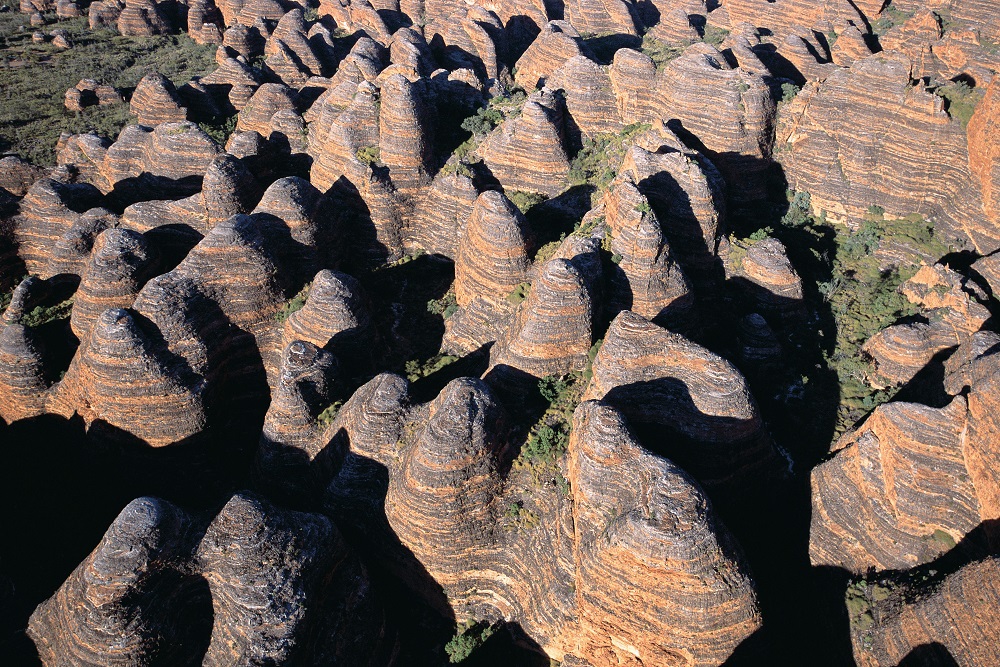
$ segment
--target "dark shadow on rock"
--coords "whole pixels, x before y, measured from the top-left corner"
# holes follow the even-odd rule
[[[634,35],[624,34],[612,34],[587,38],[583,40],[583,53],[600,65],[607,66],[612,63],[615,54],[619,49],[628,48],[638,50],[641,46],[642,42],[641,38]]]
[[[907,654],[897,667],[960,667],[944,645],[936,642],[932,642],[915,648]]]

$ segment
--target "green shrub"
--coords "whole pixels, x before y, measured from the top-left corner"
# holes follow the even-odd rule
[[[522,282],[516,286],[512,292],[507,296],[507,300],[511,303],[515,305],[522,303],[527,297],[530,292],[531,287],[531,283],[527,282]]]
[[[433,314],[442,315],[443,319],[447,319],[457,311],[458,306],[453,287],[439,299],[434,299],[427,302],[427,311]]]
[[[274,316],[277,322],[285,322],[291,314],[302,308],[305,304],[311,287],[311,283],[307,283],[295,296],[284,304]]]
[[[71,314],[74,297],[70,298],[55,305],[51,306],[40,306],[36,307],[28,313],[24,314],[20,319],[20,324],[30,328],[40,327],[53,321],[62,320],[69,318]]]
[[[650,213],[652,210],[649,204],[646,200],[644,200],[634,207],[636,211],[642,213]]]
[[[972,87],[963,81],[947,83],[935,89],[934,93],[946,100],[945,110],[954,119],[960,122],[962,127],[966,128],[974,112],[977,105],[984,95],[983,91]]]
[[[729,30],[710,25],[706,25],[704,29],[703,41],[714,46],[720,46],[725,39],[729,34]]]
[[[203,130],[208,136],[221,146],[225,146],[229,137],[235,130],[238,119],[238,114],[226,118],[221,118],[215,119],[211,122],[203,122],[198,124],[199,128]]]
[[[411,360],[406,362],[404,366],[407,378],[411,383],[416,381],[429,376],[441,370],[447,366],[459,360],[459,357],[442,353],[439,353],[421,362],[417,360]]]
[[[380,148],[377,146],[367,146],[361,148],[356,152],[356,156],[359,161],[369,166],[374,166],[380,164]]]
[[[548,199],[547,195],[540,193],[517,190],[512,190],[505,192],[508,199],[520,210],[522,214],[526,214],[534,207]]]
[[[614,134],[607,133],[584,139],[582,148],[571,162],[568,179],[571,185],[592,185],[600,192],[605,191],[615,177],[629,145],[636,136],[649,129],[651,125],[644,123],[635,123],[625,127],[620,133]]]
[[[656,66],[657,71],[662,71],[666,64],[680,56],[688,44],[672,44],[647,34],[643,38],[641,48],[642,53],[650,57]]]
[[[781,103],[787,103],[794,99],[801,90],[798,86],[790,82],[782,83],[781,89],[782,93]]]
[[[343,401],[336,401],[324,409],[317,417],[317,426],[322,429],[326,428],[333,423],[343,405]]]
[[[462,662],[472,655],[491,636],[495,633],[496,629],[493,625],[483,622],[476,622],[470,620],[456,627],[456,633],[453,637],[444,647],[450,663],[458,663]]]

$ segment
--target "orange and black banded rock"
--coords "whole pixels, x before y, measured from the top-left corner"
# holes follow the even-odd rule
[[[436,51],[449,69],[469,68],[473,70],[480,79],[496,79],[505,68],[506,44],[503,26],[495,13],[474,5],[452,9],[450,5],[447,15],[431,22],[425,27],[424,32],[432,49]]]
[[[129,37],[145,37],[169,34],[173,29],[164,10],[156,0],[125,0],[125,5],[120,14],[117,21],[118,30],[121,35]]]
[[[29,271],[44,278],[50,277],[46,271],[54,257],[61,238],[71,230],[79,218],[79,212],[86,211],[97,203],[99,195],[93,187],[85,184],[73,184],[47,177],[38,180],[31,186],[20,203],[20,213],[15,219],[14,237],[18,245],[18,254]]]
[[[619,172],[629,174],[639,191],[645,196],[660,222],[676,259],[692,279],[703,279],[718,269],[717,247],[726,216],[725,183],[715,166],[703,156],[688,150],[674,148],[672,144],[682,145],[670,131],[661,126],[660,130],[668,135],[664,137],[657,131],[641,137],[640,141],[649,142],[649,148],[637,145],[627,151]]]
[[[812,3],[805,0],[779,0],[773,4],[762,0],[734,0],[725,4],[732,25],[748,23],[756,27],[768,29],[782,40],[788,35],[800,35],[813,38],[812,31],[824,32],[826,28],[847,23],[859,26],[866,26],[865,17],[875,21],[881,8],[875,0],[865,0],[855,3],[844,0],[827,0],[821,3]]]
[[[586,401],[575,410],[569,448],[568,478],[574,499],[576,586],[576,612],[580,624],[574,654],[592,665],[721,665],[738,645],[762,625],[753,581],[732,537],[716,517],[707,496],[688,474],[668,460],[653,454],[637,442],[620,412],[599,402]]]
[[[865,39],[865,34],[856,26],[851,25],[842,28],[837,34],[837,40],[831,48],[831,58],[834,63],[841,66],[849,67],[856,61],[865,59],[871,55],[871,50]]]
[[[661,12],[658,23],[645,33],[656,39],[675,45],[685,45],[700,39],[700,35],[692,23],[691,15],[683,9],[675,8]]]
[[[449,383],[431,404],[423,425],[410,445],[402,451],[398,474],[391,475],[385,502],[386,516],[393,531],[447,594],[462,597],[468,606],[489,605],[491,596],[487,586],[479,593],[468,593],[468,582],[489,580],[490,546],[499,530],[501,475],[507,462],[502,435],[506,418],[503,409],[484,382],[473,378],[459,378]],[[420,571],[401,574],[412,582],[419,582]]]
[[[923,266],[917,273],[900,286],[899,291],[913,304],[920,308],[927,321],[894,325],[877,333],[862,346],[862,350],[875,364],[873,380],[877,383],[904,384],[914,377],[938,353],[963,343],[986,323],[991,315],[986,307],[970,294],[973,286],[954,271],[941,264]]]
[[[201,197],[205,208],[208,226],[210,227],[234,215],[252,212],[260,198],[260,188],[253,175],[242,160],[225,152],[213,160],[206,171],[203,179]]]
[[[123,101],[121,94],[111,86],[103,85],[92,79],[83,79],[66,91],[64,105],[69,111],[81,111],[87,107],[119,103]]]
[[[297,280],[306,281],[319,268],[335,266],[346,253],[340,246],[342,231],[337,222],[335,203],[304,179],[299,177],[286,177],[274,181],[265,191],[253,213],[255,219],[275,225],[290,235],[290,242],[285,253],[286,267]]]
[[[280,53],[287,53],[291,58],[291,65],[307,79],[312,76],[322,75],[323,67],[306,34],[307,28],[301,9],[296,8],[286,13],[279,21],[273,32],[267,40],[264,51],[264,55],[269,58]],[[289,85],[295,85],[292,80],[281,77],[284,82]]]
[[[905,590],[875,605],[871,612],[877,620],[867,627],[853,626],[851,634],[855,660],[860,667],[879,667],[904,664],[931,665],[943,664],[994,667],[1000,663],[996,648],[1000,643],[1000,558],[993,556],[971,563],[948,575],[931,590]]]
[[[813,210],[825,210],[830,219],[861,222],[870,206],[881,206],[889,217],[902,217],[915,212],[935,220],[936,231],[946,239],[962,239],[983,254],[1000,247],[1000,220],[994,215],[985,215],[977,181],[970,171],[965,129],[945,112],[942,98],[926,90],[922,84],[911,85],[911,62],[902,54],[879,54],[854,63],[849,69],[836,68],[823,82],[810,84],[782,109],[776,140],[776,152],[792,188],[811,192]],[[865,127],[886,127],[886,133],[858,132],[857,118],[866,118]],[[925,147],[933,141],[935,160],[926,160]],[[877,98],[870,96],[872,90],[881,91]],[[929,192],[924,184],[936,183]]]
[[[986,289],[991,297],[995,300],[1000,300],[1000,253],[995,253],[979,259],[970,267],[973,274],[980,283],[982,287]]]
[[[616,134],[623,129],[624,125],[619,112],[608,70],[584,56],[575,56],[567,61],[546,80],[546,86],[552,90],[562,89],[565,94],[568,113],[584,137],[592,138],[600,134]]]
[[[413,216],[407,218],[408,225],[404,228],[404,245],[408,248],[420,248],[432,254],[437,254],[456,259],[459,241],[479,196],[479,192],[471,179],[465,175],[448,173],[440,170],[429,187],[425,189],[415,208]]]
[[[815,565],[834,565],[859,574],[871,569],[906,569],[932,561],[991,516],[990,508],[980,505],[982,479],[972,474],[968,457],[967,431],[969,424],[966,398],[957,395],[945,408],[933,408],[913,403],[895,402],[880,406],[856,431],[841,438],[836,455],[812,471],[812,520],[810,532],[810,560]]]
[[[433,152],[433,140],[431,110],[423,98],[423,86],[412,83],[399,73],[381,80],[380,96],[379,135],[380,161],[389,168],[389,175],[395,188],[404,192],[412,192],[428,183],[430,179],[428,174]]]
[[[401,28],[394,33],[391,42],[388,46],[389,50],[389,60],[391,64],[401,65],[417,76],[429,76],[435,69],[434,59],[429,47],[422,35],[412,28]]]
[[[28,630],[45,664],[131,665],[152,664],[161,659],[173,664],[227,665],[236,663],[286,665],[301,661],[310,664],[354,664],[374,667],[391,663],[396,641],[386,629],[382,609],[372,593],[365,570],[328,519],[320,515],[281,510],[254,494],[239,492],[208,522],[164,501],[146,496],[132,501],[115,520],[98,546],[50,599],[34,612]]]
[[[618,34],[639,35],[642,30],[642,25],[639,19],[636,4],[630,0],[568,0],[565,4],[565,15],[568,22],[581,32],[592,34]]]
[[[323,429],[316,419],[324,408],[332,402],[338,369],[337,359],[334,355],[308,342],[297,339],[285,348],[271,402],[268,408],[255,461],[255,477],[270,494],[276,494],[279,498],[306,499],[315,497],[339,470],[346,452],[346,443],[341,439],[326,441],[321,438]]]
[[[767,315],[771,314],[786,317],[801,313],[803,306],[803,291],[802,282],[788,257],[784,245],[772,236],[756,241],[749,240],[727,243],[729,249],[725,256],[728,280],[752,301],[752,307]]]
[[[19,197],[25,195],[32,184],[44,175],[44,170],[16,156],[5,156],[0,161],[0,187],[12,194]]]
[[[50,259],[40,275],[53,276],[68,274],[83,276],[96,239],[104,230],[120,226],[119,216],[104,208],[93,208],[78,216],[68,230],[57,240]]]
[[[319,118],[315,138],[310,135],[310,152],[314,158],[309,180],[324,193],[351,169],[350,161],[357,162],[357,152],[366,149],[371,150],[379,145],[379,113],[378,88],[366,81],[359,84],[349,106],[340,113]]]
[[[967,128],[969,155],[969,169],[981,189],[983,211],[987,216],[995,218],[1000,215],[1000,137],[1000,83],[1000,79],[994,78],[983,99],[979,102]]]
[[[975,333],[960,345],[944,362],[944,373],[943,386],[945,391],[951,395],[959,395],[966,387],[970,387],[974,379],[978,374],[977,364],[981,358],[1000,350],[1000,334],[992,331],[984,330]]]
[[[751,313],[740,319],[737,334],[739,345],[739,358],[741,362],[756,370],[759,370],[778,363],[782,356],[782,348],[775,334],[763,316],[758,313]]]
[[[266,43],[266,37],[261,35],[254,26],[237,23],[228,26],[223,34],[223,45],[248,59],[262,54]]]
[[[554,196],[564,189],[569,171],[569,162],[564,144],[563,127],[563,102],[550,91],[544,89],[529,96],[519,116],[508,119],[489,135],[477,151],[494,176],[506,189],[528,191]]]
[[[41,604],[32,614],[27,631],[44,665],[147,665],[159,658],[179,664],[197,660],[204,651],[204,642],[199,640],[212,631],[212,603],[195,576],[182,571],[179,562],[190,558],[185,533],[191,524],[188,515],[170,503],[156,498],[144,497],[131,501],[113,522],[95,549],[69,576],[52,597]]]
[[[205,76],[200,78],[200,84],[213,94],[217,104],[223,107],[230,106],[225,112],[241,111],[250,101],[262,82],[262,77],[258,71],[237,59],[233,57],[226,57],[215,71]]]
[[[4,322],[0,337],[0,418],[8,423],[37,416],[45,412],[45,394],[47,388],[44,348],[32,329],[15,322]]]
[[[187,110],[184,108],[173,84],[168,78],[156,72],[147,75],[138,83],[130,101],[130,111],[137,117],[140,124],[153,127],[163,123],[184,122],[187,118]]]
[[[629,311],[622,311],[612,322],[593,364],[593,375],[583,399],[599,399],[618,409],[636,426],[648,425],[653,427],[649,444],[659,447],[703,484],[709,487],[731,486],[734,482],[757,483],[776,474],[781,464],[744,378],[732,364],[680,335],[668,331]]]
[[[212,0],[192,0],[189,4],[187,15],[187,33],[196,43],[203,44],[213,43],[222,44],[223,38],[221,29],[224,25],[222,16]]]
[[[530,233],[524,215],[499,191],[486,191],[479,196],[459,243],[455,264],[455,293],[459,311],[446,321],[445,345],[456,350],[472,351],[497,338],[515,308],[507,297],[525,280],[531,263],[529,255]]]
[[[518,85],[528,90],[548,85],[547,80],[557,70],[574,57],[583,56],[582,42],[579,33],[568,21],[551,21],[542,26],[541,31],[517,62],[514,69],[514,78]]]
[[[277,83],[266,83],[259,86],[245,105],[240,111],[236,129],[242,132],[255,131],[265,138],[270,136],[272,130],[271,126],[272,118],[277,112],[285,110],[296,111],[296,100],[294,91],[286,85]]]
[[[547,262],[539,277],[534,281],[527,297],[519,306],[512,323],[491,352],[491,367],[508,366],[539,378],[549,375],[564,375],[574,371],[583,371],[587,364],[589,350],[592,345],[594,309],[586,278],[571,261],[560,257]]]
[[[370,309],[359,282],[349,275],[323,269],[313,278],[305,305],[290,315],[284,324],[283,339],[286,343],[296,340],[306,341],[332,352],[347,365],[356,366],[371,350],[372,338]]]
[[[101,180],[93,182],[104,192],[121,191],[127,203],[161,197],[176,193],[180,196],[189,196],[199,189],[203,176],[211,163],[222,151],[221,147],[192,122],[161,124],[152,129],[138,125],[130,125],[123,129],[117,140],[108,148],[100,169]]]
[[[78,413],[90,427],[99,422],[124,431],[154,447],[162,447],[200,434],[205,426],[204,387],[186,368],[184,362],[169,354],[157,340],[157,333],[144,330],[132,313],[122,309],[107,309],[94,321],[89,338],[81,347],[62,380],[50,396],[47,406],[48,411],[68,417]]]
[[[92,253],[75,296],[70,323],[74,334],[82,341],[86,340],[95,321],[106,309],[127,308],[131,306],[145,282],[154,275],[159,267],[157,255],[142,235],[131,230],[113,228],[102,232],[96,239]]]
[[[103,28],[115,28],[125,4],[122,0],[95,0],[88,8],[88,23],[91,30]]]
[[[606,223],[605,235],[610,235],[610,248],[617,265],[610,278],[608,301],[613,313],[628,310],[665,326],[683,329],[694,324],[694,300],[690,284],[665,238],[659,221],[646,199],[627,176],[618,181],[606,195],[604,207]]]

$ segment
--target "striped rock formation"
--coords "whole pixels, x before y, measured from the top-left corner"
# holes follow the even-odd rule
[[[623,129],[624,124],[618,111],[615,95],[607,68],[602,67],[585,56],[576,56],[568,60],[547,79],[545,85],[551,89],[565,91],[567,112],[584,137],[593,138],[601,134],[617,134]]]
[[[586,402],[576,409],[569,449],[568,477],[574,498],[576,591],[576,612],[579,616],[579,648],[574,653],[592,665],[645,664],[717,665],[723,663],[735,647],[761,625],[753,582],[734,542],[712,511],[711,504],[698,485],[679,467],[640,446],[619,412],[598,402]]]
[[[0,188],[7,190],[10,194],[20,197],[25,195],[32,184],[44,175],[44,170],[16,156],[5,156],[0,161]]]
[[[394,642],[386,634],[382,612],[367,584],[367,574],[328,519],[320,515],[281,510],[262,499],[245,492],[234,495],[212,520],[204,521],[163,500],[145,497],[132,501],[117,518],[92,554],[75,570],[55,594],[35,611],[28,629],[45,664],[147,664],[158,658],[178,665],[201,659],[205,665],[248,663],[290,664],[294,661],[367,665],[387,664]],[[281,562],[281,568],[264,565]]]
[[[477,6],[460,7],[449,10],[448,15],[431,22],[424,28],[424,34],[432,49],[449,69],[469,68],[473,70],[480,79],[496,79],[505,67],[506,48],[504,31],[499,19],[495,14]]]
[[[633,426],[652,426],[646,445],[661,449],[708,488],[732,488],[734,484],[759,482],[776,474],[780,467],[779,457],[761,419],[754,399],[743,377],[730,363],[681,336],[666,330],[629,311],[622,311],[612,322],[593,364],[593,377],[586,389],[584,399],[599,399],[621,411]]]
[[[38,180],[31,186],[20,203],[20,211],[14,222],[14,237],[18,246],[18,254],[30,273],[37,274],[44,278],[50,277],[46,270],[55,257],[56,249],[62,236],[68,233],[79,220],[79,214],[97,204],[99,194],[93,187],[83,184],[72,184],[46,177]]]
[[[872,608],[875,624],[866,628],[852,627],[851,637],[857,664],[862,667],[877,667],[901,664],[942,664],[994,666],[1000,664],[995,648],[1000,640],[1000,560],[994,556],[967,565],[947,576],[932,590],[901,591]]]
[[[499,191],[486,191],[477,199],[470,218],[459,243],[455,264],[455,293],[459,311],[448,320],[444,343],[450,348],[471,351],[492,340],[496,340],[513,310],[513,305],[507,298],[519,284],[525,281],[530,263],[529,254],[530,232],[523,214]]]
[[[568,0],[565,4],[565,11],[566,19],[579,31],[592,34],[619,34],[640,35],[642,28],[641,22],[638,17],[636,3],[631,0]]]
[[[154,447],[160,447],[179,442],[201,433],[205,426],[204,386],[185,368],[185,364],[167,351],[154,335],[143,329],[132,312],[121,309],[107,309],[94,321],[89,337],[71,363],[63,379],[48,398],[47,411],[68,417],[79,414],[91,429],[96,423],[118,429]]]
[[[568,21],[550,21],[541,27],[541,31],[517,62],[514,68],[514,79],[519,86],[529,90],[548,85],[548,78],[570,60],[576,57],[583,56],[582,43],[579,33]]]
[[[913,304],[919,307],[926,321],[891,326],[877,333],[863,345],[862,352],[874,362],[872,382],[901,385],[909,381],[940,352],[960,345],[985,324],[990,316],[989,311],[970,294],[972,287],[959,274],[940,264],[923,266],[915,275],[900,286],[900,292]]]
[[[5,322],[0,334],[0,418],[9,423],[22,419],[34,417],[45,412],[45,394],[47,388],[44,348],[32,329],[14,322]]]
[[[628,48],[616,51],[610,74],[622,118],[626,123],[645,122],[667,119],[672,130],[690,133],[704,148],[703,152],[718,168],[726,181],[729,196],[737,205],[764,198],[767,166],[771,153],[775,106],[767,85],[756,69],[761,65],[758,59],[735,68],[713,46],[696,42],[658,72],[651,59]]]
[[[313,278],[305,305],[290,315],[283,326],[281,340],[286,345],[297,340],[306,341],[332,352],[339,360],[346,372],[354,374],[366,373],[370,371],[377,333],[371,328],[370,308],[360,284],[349,275],[323,269]]]
[[[163,123],[184,122],[187,118],[187,110],[184,108],[173,84],[168,78],[157,72],[153,72],[144,76],[137,85],[130,101],[130,111],[137,117],[139,124],[154,127]]]
[[[146,281],[154,275],[159,267],[156,254],[142,235],[127,229],[108,229],[99,235],[75,296],[70,322],[73,332],[81,341],[86,340],[94,323],[104,310],[130,307]]]
[[[389,175],[395,188],[403,192],[412,192],[429,183],[429,169],[434,150],[431,109],[424,99],[423,86],[412,83],[399,73],[382,79],[379,97],[381,104],[379,114],[379,160],[389,168]]]
[[[610,250],[613,254],[612,262],[617,260],[617,268],[610,277],[609,304],[613,313],[628,310],[665,326],[681,329],[692,326],[694,318],[694,302],[690,284],[663,235],[660,222],[646,199],[626,176],[617,182],[605,197],[604,208],[606,224],[606,236],[610,236]]]
[[[728,280],[751,301],[751,307],[766,315],[789,317],[801,313],[804,304],[802,282],[788,257],[784,245],[772,236],[757,241],[743,240],[725,244],[729,247],[725,257]]]
[[[420,248],[432,254],[439,254],[453,259],[457,257],[459,242],[480,193],[470,178],[460,174],[451,174],[440,171],[418,201],[413,216],[408,219],[408,225],[404,229],[404,245],[408,248]]]
[[[534,281],[527,297],[519,306],[509,327],[491,352],[492,367],[508,366],[539,378],[549,375],[564,375],[574,371],[583,371],[587,364],[588,352],[592,344],[594,311],[593,301],[584,275],[568,259],[556,258],[546,263],[538,279]]]
[[[861,221],[870,205],[881,206],[889,217],[901,217],[915,212],[935,219],[937,232],[950,239],[961,239],[983,254],[1000,247],[1000,222],[995,215],[984,215],[979,185],[970,172],[965,129],[944,111],[943,99],[925,90],[922,85],[911,86],[909,59],[899,54],[880,54],[855,63],[848,69],[837,69],[821,83],[810,84],[783,108],[776,137],[777,154],[791,187],[811,192],[813,209],[826,211],[829,219]],[[887,134],[857,133],[856,126],[846,127],[844,109],[855,109],[851,117],[864,117],[877,126],[887,128]],[[913,160],[912,155],[933,140],[935,160]],[[882,90],[877,101],[861,91]],[[936,184],[931,193],[923,185],[932,182]],[[874,179],[873,173],[886,174]]]
[[[639,140],[647,146],[635,145],[627,151],[619,172],[629,174],[641,194],[645,196],[660,222],[664,233],[678,262],[693,279],[702,279],[716,270],[718,241],[725,224],[726,204],[724,195],[725,183],[715,166],[701,155],[684,149],[677,138],[662,126],[648,135],[642,135]]]
[[[263,137],[268,138],[272,131],[272,119],[279,111],[296,111],[296,101],[294,91],[286,85],[277,83],[264,83],[258,87],[246,103],[240,110],[236,130],[241,132],[256,131]]]
[[[124,6],[117,20],[118,31],[121,35],[131,37],[145,37],[168,34],[173,30],[164,10],[156,0],[125,0]]]
[[[513,498],[502,487],[510,457],[502,437],[507,419],[485,383],[468,377],[452,381],[429,405],[408,407],[404,381],[385,374],[362,388],[342,409],[327,433],[343,434],[352,448],[327,490],[326,509],[356,532],[368,551],[430,604],[447,613],[516,621],[553,659],[608,667],[636,657],[648,664],[666,664],[681,655],[692,665],[718,665],[761,623],[754,586],[738,551],[699,487],[681,469],[640,447],[621,414],[596,402],[584,403],[575,414],[567,471],[572,503],[557,500],[542,524],[526,530],[512,530],[504,513]],[[635,482],[652,492],[639,494]],[[714,602],[704,605],[705,594]]]
[[[549,91],[544,89],[529,96],[519,116],[508,119],[489,135],[477,151],[496,179],[507,189],[528,191],[553,196],[564,190],[569,169],[569,162],[564,144],[563,127],[563,103]]]
[[[813,470],[813,510],[810,534],[810,558],[813,565],[835,565],[859,574],[874,569],[908,569],[935,559],[991,515],[989,508],[980,505],[979,496],[992,490],[976,488],[984,480],[972,477],[966,457],[965,431],[969,423],[966,400],[960,396],[941,409],[897,401],[879,407],[857,430],[838,441],[836,456]]]
[[[1000,139],[997,138],[1000,126],[1000,80],[994,79],[989,87],[983,100],[979,102],[967,128],[969,152],[969,168],[982,193],[983,211],[986,216],[995,218],[1000,215]]]

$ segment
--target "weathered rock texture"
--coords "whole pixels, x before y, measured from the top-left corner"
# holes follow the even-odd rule
[[[742,376],[730,363],[679,335],[666,330],[629,311],[623,311],[613,321],[593,364],[593,377],[585,392],[584,399],[600,399],[622,411],[632,424],[654,426],[655,440],[646,442],[650,446],[660,447],[704,485],[716,487],[764,479],[779,468],[778,456],[758,412],[755,401]]]
[[[148,664],[158,658],[179,664],[202,658],[205,665],[241,663],[289,664],[293,661],[384,665],[392,644],[385,636],[381,609],[374,599],[365,572],[328,519],[320,515],[284,511],[249,493],[238,493],[209,521],[190,515],[166,501],[147,497],[134,500],[122,511],[91,555],[74,571],[60,589],[33,614],[28,631],[46,664]]]
[[[909,59],[899,54],[879,54],[854,63],[850,68],[836,70],[822,82],[810,84],[783,109],[776,139],[777,154],[791,187],[811,192],[813,209],[826,211],[830,219],[861,221],[870,205],[881,206],[889,216],[901,217],[915,212],[935,220],[938,233],[949,240],[960,239],[982,253],[1000,248],[1000,222],[994,213],[984,213],[981,193],[987,168],[980,159],[975,179],[970,171],[970,156],[964,128],[944,110],[943,99],[911,83]],[[885,128],[885,133],[860,131],[854,121],[845,126],[847,118],[870,118],[864,126]],[[925,146],[934,145],[934,160],[926,159]],[[868,94],[873,90],[881,91],[877,100]],[[846,115],[844,109],[856,110]]]

